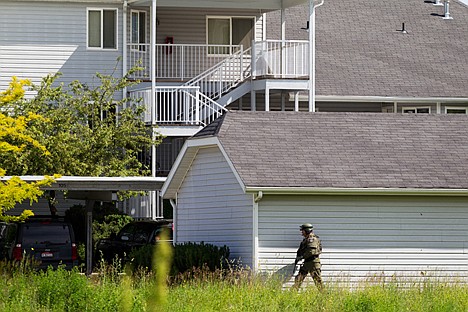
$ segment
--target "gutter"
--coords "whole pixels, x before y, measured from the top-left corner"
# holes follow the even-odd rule
[[[468,104],[468,97],[458,97],[460,98],[452,97],[402,97],[380,96],[332,96],[316,95],[316,101],[327,102],[393,102],[422,103],[437,103],[435,102],[451,103]],[[298,94],[298,101],[308,101],[308,96],[304,94]],[[294,101],[295,92],[290,93],[289,100]]]
[[[401,195],[410,196],[468,196],[468,189],[429,189],[407,188],[328,188],[306,187],[246,187],[245,189],[246,193],[250,193],[266,195],[266,194],[275,195],[281,194],[282,195],[351,195],[374,196],[403,196]]]

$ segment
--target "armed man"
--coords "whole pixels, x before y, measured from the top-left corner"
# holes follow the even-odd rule
[[[319,255],[321,254],[322,250],[321,242],[318,236],[313,233],[313,227],[311,223],[306,223],[300,226],[300,230],[304,238],[301,243],[297,251],[296,260],[296,264],[303,261],[298,273],[295,277],[295,281],[294,288],[299,289],[303,281],[309,272],[313,279],[316,286],[319,290],[322,290],[323,286],[321,275],[321,265]]]

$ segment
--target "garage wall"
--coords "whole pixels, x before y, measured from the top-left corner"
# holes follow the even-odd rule
[[[467,276],[468,262],[468,199],[459,197],[422,197],[332,196],[264,196],[259,207],[259,261],[261,270],[276,272],[284,271],[289,273],[295,254],[302,238],[299,231],[299,225],[306,222],[314,223],[315,232],[322,239],[323,247],[322,262],[324,279],[330,281],[356,281],[382,278],[394,275],[403,278],[414,278],[424,276]]]
[[[204,242],[220,246],[227,245],[233,258],[241,258],[244,265],[252,266],[252,225],[253,215],[252,208],[253,200],[251,195],[246,195],[237,181],[232,171],[218,147],[200,149],[180,188],[177,198],[177,208],[175,219],[176,242]]]

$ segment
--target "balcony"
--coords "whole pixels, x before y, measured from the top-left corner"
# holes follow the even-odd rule
[[[269,40],[260,42],[252,42],[252,48],[245,49],[241,46],[214,45],[164,44],[155,44],[156,60],[155,78],[159,80],[152,97],[151,88],[130,91],[130,96],[146,107],[146,112],[143,118],[149,124],[164,126],[170,125],[203,126],[208,124],[216,118],[223,114],[226,109],[215,101],[244,82],[263,79],[283,79],[280,83],[286,88],[292,84],[284,84],[284,79],[290,79],[291,83],[302,82],[309,79],[309,41],[277,41]],[[150,80],[151,75],[150,56],[150,45],[143,45],[129,44],[129,66],[139,65],[143,66],[143,70],[136,73],[133,78],[141,80]]]

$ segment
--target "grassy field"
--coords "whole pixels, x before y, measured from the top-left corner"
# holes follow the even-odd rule
[[[154,275],[145,273],[130,275],[119,274],[111,268],[104,269],[97,275],[87,277],[76,271],[52,270],[45,272],[34,272],[20,268],[11,269],[4,266],[0,270],[0,311],[142,311],[325,311],[415,311],[427,312],[432,311],[468,311],[468,287],[464,285],[451,285],[444,283],[427,281],[407,287],[401,287],[396,284],[384,284],[359,288],[351,291],[347,288],[338,288],[329,283],[323,292],[319,292],[313,286],[300,291],[282,290],[282,285],[280,281],[269,278],[252,277],[247,271],[242,272],[220,273],[197,272],[188,277],[180,277],[174,281],[165,289]]]

